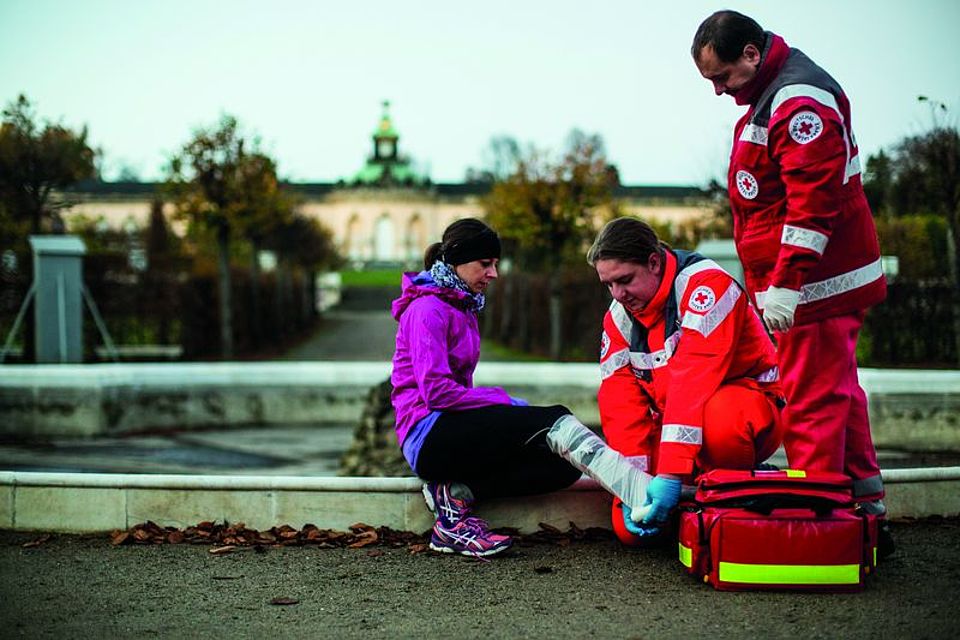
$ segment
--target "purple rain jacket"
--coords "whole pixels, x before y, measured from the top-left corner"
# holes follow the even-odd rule
[[[427,272],[404,274],[402,280],[402,296],[392,302],[392,315],[399,322],[391,379],[393,387],[391,398],[396,414],[396,430],[399,443],[403,443],[409,431],[415,424],[434,411],[458,411],[498,404],[511,404],[510,396],[500,387],[473,387],[473,374],[479,359],[480,341],[477,314],[468,308],[468,296],[463,292],[437,285]]]

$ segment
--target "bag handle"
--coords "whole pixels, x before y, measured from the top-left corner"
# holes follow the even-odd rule
[[[774,510],[780,508],[790,508],[811,509],[818,517],[824,517],[830,515],[834,509],[843,506],[833,500],[816,496],[806,496],[791,494],[766,494],[757,496],[734,498],[724,501],[712,502],[713,506],[735,506],[764,515],[768,515]]]

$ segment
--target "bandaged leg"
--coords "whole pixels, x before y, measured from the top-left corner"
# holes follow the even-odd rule
[[[567,415],[560,418],[547,432],[546,441],[551,450],[565,459],[631,508],[633,520],[641,520],[646,511],[643,507],[647,488],[652,476],[610,447],[572,415]]]

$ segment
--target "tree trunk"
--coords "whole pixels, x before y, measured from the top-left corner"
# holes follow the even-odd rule
[[[217,230],[218,252],[218,276],[220,323],[221,358],[226,359],[232,359],[234,355],[233,342],[232,301],[232,286],[230,268],[230,227],[224,224],[219,226]]]
[[[499,311],[500,321],[497,339],[503,344],[508,344],[513,328],[513,319],[516,302],[514,293],[516,288],[516,274],[512,274],[501,281],[503,288],[501,298],[501,305]]]
[[[957,236],[960,231],[954,219],[948,218],[950,228],[947,237],[947,245],[948,263],[950,271],[950,279],[952,298],[951,306],[956,362],[960,366],[960,265],[957,254],[958,246]]]
[[[517,333],[516,347],[525,352],[530,352],[530,339],[531,333],[529,324],[530,310],[530,285],[529,278],[526,274],[518,275]]]
[[[561,276],[559,266],[555,265],[549,276],[549,308],[550,330],[550,356],[553,361],[560,361],[562,354],[562,327],[563,323],[562,310],[562,287]]]
[[[255,349],[259,349],[263,343],[263,330],[260,309],[260,297],[261,299],[259,257],[260,247],[258,241],[252,241],[252,257],[250,265],[251,292],[250,319],[250,324],[253,336],[253,344]]]

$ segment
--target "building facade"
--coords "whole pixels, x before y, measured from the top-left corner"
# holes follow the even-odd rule
[[[414,170],[409,159],[401,153],[400,136],[389,114],[389,103],[384,102],[382,116],[371,137],[372,151],[364,166],[349,178],[333,183],[294,183],[286,185],[300,197],[300,212],[316,220],[330,230],[342,255],[356,266],[394,265],[416,263],[429,243],[439,240],[444,228],[458,218],[483,216],[482,198],[490,189],[489,183],[432,183],[428,177]],[[68,227],[81,217],[115,229],[134,230],[146,226],[159,185],[154,183],[96,182],[77,187],[70,195],[75,204],[63,213]],[[651,186],[619,186],[614,190],[625,212],[651,220],[676,224],[708,215],[712,207],[701,190],[695,187]],[[164,212],[173,214],[172,205],[166,203]],[[173,230],[183,230],[174,221]]]

